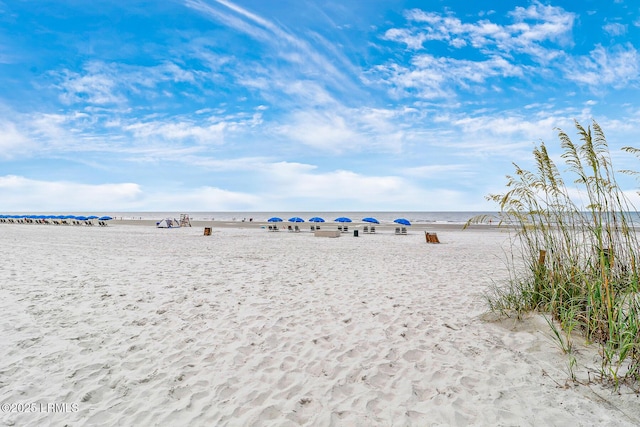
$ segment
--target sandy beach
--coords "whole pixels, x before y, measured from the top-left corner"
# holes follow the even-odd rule
[[[476,227],[463,231],[457,226],[430,225],[409,228],[408,235],[396,236],[393,227],[380,227],[375,235],[346,233],[337,238],[316,238],[305,223],[300,233],[268,232],[262,223],[193,222],[193,228],[156,229],[150,221],[111,221],[108,227],[1,224],[0,303],[0,397],[2,426],[72,425],[209,426],[630,426],[640,425],[640,398],[624,387],[618,392],[587,380],[597,369],[597,347],[579,347],[577,376],[584,384],[570,383],[566,358],[557,347],[544,320],[536,315],[523,321],[490,319],[482,295],[493,282],[507,279],[505,252],[509,250],[508,234],[495,227]],[[426,244],[424,230],[436,231],[442,244]],[[203,236],[203,227],[212,227],[212,236]]]

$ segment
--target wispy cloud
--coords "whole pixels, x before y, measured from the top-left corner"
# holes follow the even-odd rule
[[[0,120],[0,158],[11,159],[15,157],[21,157],[21,155],[28,154],[32,149],[36,148],[27,136],[12,122],[4,120]]]
[[[616,36],[621,36],[627,33],[627,26],[619,23],[609,23],[603,26],[603,30],[610,35],[615,37]]]
[[[295,111],[285,117],[282,123],[275,128],[275,132],[288,140],[301,143],[317,150],[334,154],[339,154],[359,152],[397,152],[404,142],[405,134],[400,125],[404,116],[412,114],[403,110],[398,110],[367,108],[347,108],[336,104],[333,109],[311,109]]]
[[[175,83],[180,82],[195,85],[201,78],[196,71],[184,69],[172,62],[165,62],[161,64],[148,67],[134,66],[95,61],[85,64],[82,73],[65,70],[55,73],[59,82],[57,86],[60,91],[60,98],[66,105],[75,103],[99,105],[120,104],[126,104],[133,100],[135,95],[142,96],[148,99],[158,98],[158,88],[161,83],[168,82]],[[171,97],[174,95],[166,94]]]
[[[288,29],[235,4],[225,0],[208,1],[202,0],[186,0],[185,5],[198,11],[210,18],[249,36],[261,44],[255,48],[265,52],[263,60],[275,67],[261,68],[258,73],[271,80],[280,81],[287,83],[300,79],[300,75],[312,76],[313,80],[333,90],[342,92],[349,89],[353,91],[359,90],[353,78],[337,67],[335,59],[338,58],[341,65],[350,64],[334,46],[325,42],[319,34],[309,33],[308,37],[315,41],[321,40],[320,44],[315,43]],[[253,86],[265,88],[267,84],[266,79],[256,86],[258,81],[255,77],[250,79],[245,77],[245,82],[253,82]],[[324,46],[331,56],[316,47]],[[277,58],[285,62],[281,63],[268,58]],[[244,64],[242,68],[246,69],[248,64]],[[252,74],[256,71],[254,67]]]
[[[436,57],[432,55],[425,54],[416,56],[412,60],[412,67],[404,67],[397,64],[389,64],[377,67],[376,70],[382,81],[391,86],[391,92],[397,96],[405,96],[414,95],[421,98],[432,99],[454,97],[458,89],[487,91],[480,85],[493,77],[508,77],[519,76],[523,74],[520,68],[497,56],[483,61],[460,60],[451,58]]]
[[[535,1],[530,7],[516,7],[509,15],[514,22],[510,24],[503,25],[484,19],[473,22],[465,22],[454,16],[414,9],[406,13],[406,17],[412,26],[406,29],[390,29],[384,34],[387,39],[403,42],[414,49],[423,47],[425,41],[442,41],[455,48],[470,46],[490,55],[495,55],[499,52],[506,54],[518,52],[529,54],[538,59],[548,58],[549,54],[543,46],[545,42],[552,41],[562,44],[571,43],[570,33],[576,16],[559,7],[547,6]]]
[[[586,56],[569,59],[565,73],[566,79],[587,85],[595,90],[602,91],[604,86],[611,86],[615,88],[621,88],[630,83],[638,84],[640,76],[640,56],[634,46],[629,44],[607,49],[602,46],[598,46]]]
[[[514,77],[521,78],[531,73],[533,69],[528,63],[546,64],[565,55],[561,47],[571,45],[571,31],[575,18],[574,14],[566,12],[561,8],[543,5],[537,2],[526,8],[517,7],[509,14],[512,24],[498,24],[485,19],[474,22],[464,22],[454,16],[414,9],[407,13],[408,27],[388,29],[384,35],[385,39],[405,44],[410,50],[410,66],[404,66],[393,61],[373,68],[374,72],[391,87],[391,92],[398,96],[416,96],[429,99],[452,97],[458,90],[485,91],[487,82],[492,79]],[[420,53],[432,43],[443,43],[454,49],[450,52],[444,51],[442,55]],[[457,53],[460,48],[473,49],[477,52],[478,59],[461,59]]]

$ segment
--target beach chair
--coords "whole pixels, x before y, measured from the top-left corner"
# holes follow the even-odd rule
[[[440,243],[440,242],[436,233],[429,233],[425,231],[425,236],[427,244],[428,243]]]
[[[297,225],[294,226],[294,231],[296,232],[300,232],[299,226]]]
[[[321,227],[318,225],[316,226],[316,230],[320,230]]]
[[[344,226],[343,228],[343,232],[348,233],[349,229],[348,226]]]
[[[316,228],[313,224],[312,226],[311,224],[310,229],[313,233],[314,232]]]
[[[342,226],[338,226],[338,231],[342,232],[343,231],[343,227]]]
[[[374,233],[376,232],[375,230],[375,226],[371,226],[370,229],[370,233]]]
[[[400,234],[400,227],[396,227],[395,230],[395,234],[398,235]]]
[[[287,229],[289,232],[293,232],[293,229],[291,225],[288,225]]]
[[[403,235],[407,235],[407,228],[405,227],[401,227],[401,234]]]
[[[363,233],[369,233],[369,229],[368,226],[363,226]]]

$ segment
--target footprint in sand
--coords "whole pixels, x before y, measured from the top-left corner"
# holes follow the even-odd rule
[[[408,351],[404,353],[403,358],[405,360],[409,362],[417,362],[423,359],[424,357],[424,352],[417,350],[413,349]]]

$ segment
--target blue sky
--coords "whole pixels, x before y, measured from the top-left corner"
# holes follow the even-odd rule
[[[605,131],[616,169],[640,169],[640,160],[620,151],[621,146],[640,146],[640,5],[634,1],[472,2],[466,1],[338,1],[92,0],[0,0],[0,211],[458,211],[498,210],[484,196],[504,190],[505,176],[513,172],[512,162],[530,168],[533,145],[543,140],[556,157],[560,154],[556,127],[575,137],[573,119],[587,125],[595,119]],[[634,199],[638,182],[622,177],[621,183]]]

